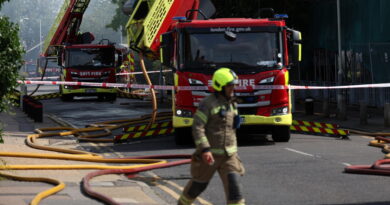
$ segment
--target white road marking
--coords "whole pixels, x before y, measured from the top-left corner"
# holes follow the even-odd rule
[[[300,151],[293,149],[289,148],[285,148],[286,150],[297,153],[303,155],[314,157],[314,155]]]

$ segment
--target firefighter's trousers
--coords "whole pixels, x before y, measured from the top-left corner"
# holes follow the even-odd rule
[[[242,195],[241,189],[241,185],[239,181],[240,175],[244,175],[245,170],[240,159],[236,153],[231,156],[221,155],[213,155],[215,161],[213,165],[209,165],[204,162],[203,161],[200,156],[194,154],[192,157],[191,168],[191,172],[192,178],[187,184],[179,200],[178,205],[188,205],[192,203],[206,188],[209,182],[217,170],[223,183],[227,204],[233,204],[242,205],[246,203]]]

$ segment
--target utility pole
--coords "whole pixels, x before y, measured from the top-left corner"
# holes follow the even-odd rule
[[[344,74],[342,66],[341,57],[342,53],[341,42],[341,27],[340,4],[340,0],[337,0],[337,26],[338,34],[337,32],[338,38],[338,74],[337,85],[342,85],[343,83],[343,78]],[[339,119],[345,120],[346,118],[346,109],[345,94],[345,90],[339,89],[337,93],[337,115]]]
[[[40,49],[40,53],[42,53],[42,43],[41,45],[42,39],[42,30],[41,25],[42,27],[41,22],[41,18],[39,21],[39,37]]]
[[[123,42],[123,35],[122,37],[123,33],[123,29],[121,24],[120,26],[120,30],[119,28],[120,32],[120,43],[122,46]]]

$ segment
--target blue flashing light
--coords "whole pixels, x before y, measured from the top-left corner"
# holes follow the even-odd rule
[[[286,14],[276,14],[275,13],[274,18],[281,19],[287,19],[288,17],[288,15]]]
[[[186,17],[182,16],[179,16],[171,18],[174,20],[181,21],[185,21],[188,19]]]

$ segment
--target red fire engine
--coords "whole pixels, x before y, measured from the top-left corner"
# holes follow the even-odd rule
[[[228,18],[208,19],[216,9],[209,0],[157,0],[153,1],[143,0],[127,2],[125,9],[131,15],[127,26],[130,48],[137,51],[161,60],[164,65],[172,69],[174,86],[208,86],[209,90],[176,90],[172,95],[173,103],[173,125],[175,129],[175,139],[177,144],[182,144],[191,140],[190,134],[193,117],[200,100],[213,92],[211,85],[211,78],[214,71],[221,67],[227,67],[233,69],[239,76],[240,88],[235,92],[239,101],[238,108],[243,123],[238,133],[253,129],[257,133],[268,131],[272,133],[273,140],[279,142],[287,142],[290,138],[290,126],[292,122],[290,95],[287,85],[289,84],[289,68],[301,59],[301,37],[300,32],[287,28],[284,19],[286,15],[274,15],[259,19],[241,18]],[[271,89],[278,86],[283,89]],[[254,89],[257,85],[261,89]]]

